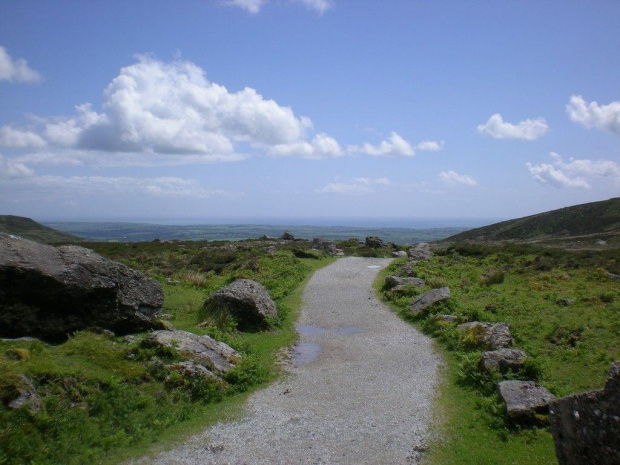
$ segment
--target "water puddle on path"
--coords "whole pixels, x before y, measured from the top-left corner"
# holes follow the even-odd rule
[[[325,334],[328,330],[313,325],[301,324],[296,325],[297,332],[302,335],[309,336],[319,336]]]
[[[292,352],[293,365],[298,367],[299,366],[306,365],[311,363],[317,360],[320,355],[322,351],[321,345],[315,342],[301,342],[296,346],[295,346]]]
[[[373,269],[377,269],[382,267],[379,265],[368,265],[367,268]]]

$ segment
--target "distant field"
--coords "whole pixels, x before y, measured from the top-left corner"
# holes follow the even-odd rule
[[[229,225],[162,225],[142,223],[135,223],[109,222],[105,223],[85,222],[44,222],[45,226],[93,241],[114,241],[127,242],[150,241],[155,239],[170,240],[240,240],[265,236],[280,237],[285,230],[290,231],[295,237],[309,239],[320,237],[325,239],[342,240],[350,238],[358,238],[363,240],[367,236],[378,236],[385,241],[401,244],[435,241],[440,240],[469,229],[464,227],[453,227],[422,229],[396,228],[376,228],[316,226]]]

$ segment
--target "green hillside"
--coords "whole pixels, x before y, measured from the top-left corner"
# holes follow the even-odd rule
[[[39,242],[51,244],[66,243],[76,243],[84,240],[79,237],[64,233],[40,224],[29,218],[10,215],[0,215],[0,232],[16,235]]]
[[[542,241],[557,240],[565,241],[590,235],[592,240],[602,239],[616,242],[620,234],[620,198],[614,198],[609,200],[568,207],[518,219],[505,221],[492,225],[463,232],[445,239],[450,242],[463,241],[488,242],[497,241],[527,241],[538,240]]]

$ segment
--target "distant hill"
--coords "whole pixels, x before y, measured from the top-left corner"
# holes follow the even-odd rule
[[[532,242],[549,242],[558,241],[562,243],[567,243],[571,241],[588,242],[592,243],[603,240],[620,245],[620,198],[614,198],[609,200],[578,205],[517,219],[502,222],[488,226],[469,230],[444,239],[444,242],[458,242],[462,241],[481,242],[515,241]]]
[[[54,244],[63,243],[75,243],[82,242],[83,238],[61,232],[41,224],[29,218],[10,215],[0,215],[0,232],[16,235],[42,243]]]

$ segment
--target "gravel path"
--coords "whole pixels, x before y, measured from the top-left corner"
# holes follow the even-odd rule
[[[167,464],[392,464],[417,463],[428,439],[428,429],[431,418],[431,406],[440,360],[428,338],[401,320],[373,296],[372,283],[378,271],[390,262],[386,259],[358,258],[342,258],[331,265],[316,272],[305,289],[304,304],[298,327],[301,333],[297,363],[290,368],[290,376],[251,396],[247,409],[247,418],[239,422],[217,424],[174,450],[169,451],[144,463]]]

